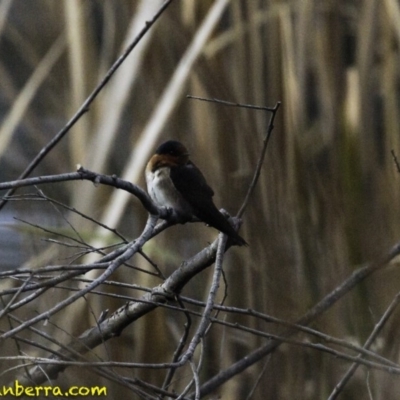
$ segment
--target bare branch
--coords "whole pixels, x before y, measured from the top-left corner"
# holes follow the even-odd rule
[[[268,126],[266,135],[263,141],[264,142],[260,156],[258,160],[254,175],[242,205],[240,209],[237,214],[239,218],[242,216],[247,206],[253,192],[257,184],[261,171],[269,141],[272,131],[274,127],[274,122],[276,114],[281,103],[279,101],[273,109],[266,110],[272,112]]]
[[[312,308],[302,317],[298,320],[297,324],[302,325],[308,325],[328,309],[333,306],[336,302],[351,290],[358,284],[372,274],[385,266],[400,253],[400,243],[397,244],[391,248],[389,252],[376,261],[364,267],[358,269],[351,274],[343,283],[338,286],[329,294]],[[267,355],[273,352],[279,347],[282,342],[278,340],[271,340],[265,345],[260,347],[248,355],[243,359],[235,363],[202,385],[201,390],[202,397],[229,380],[234,376],[242,372],[252,365],[264,358]],[[288,331],[283,333],[281,336],[288,337],[295,333],[292,328]]]
[[[270,111],[274,113],[276,112],[277,108],[280,104],[280,102],[279,101],[275,107],[270,107],[253,105],[240,103],[236,103],[219,99],[213,98],[212,99],[195,96],[189,95],[185,96],[190,99],[193,99],[208,102],[230,106],[244,108],[252,109],[255,110]]]
[[[92,182],[95,184],[103,184],[127,191],[137,197],[141,202],[146,210],[153,215],[160,215],[161,218],[170,215],[165,209],[157,207],[152,201],[146,192],[138,186],[123,180],[113,175],[112,176],[100,174],[87,170],[83,167],[79,167],[77,172],[54,175],[50,175],[24,179],[20,179],[15,181],[0,183],[0,190],[11,189],[49,183],[63,182],[77,180],[87,180]]]
[[[82,116],[88,111],[91,104],[108,82],[116,71],[153,25],[172,2],[174,0],[166,0],[151,20],[147,21],[145,25],[133,41],[119,58],[115,62],[101,81],[89,96],[76,113],[65,126],[64,128],[55,135],[51,141],[46,144],[19,177],[18,180],[24,179],[31,174],[31,173],[45,157],[62,139]],[[15,186],[8,191],[6,196],[12,195],[19,186]],[[4,206],[7,201],[3,199],[0,203],[0,211]]]
[[[77,341],[69,344],[66,348],[72,348],[74,352],[83,353],[120,334],[123,329],[134,321],[153,310],[160,304],[165,303],[168,299],[177,295],[187,282],[214,262],[217,253],[218,239],[213,244],[206,248],[186,262],[169,276],[163,284],[152,291],[143,295],[140,302],[133,302],[125,305],[116,311],[108,318],[98,325],[89,329],[80,336]],[[122,261],[131,256],[134,251],[146,237],[149,226],[141,236],[142,240],[136,242],[127,249],[123,254],[113,261],[104,273],[85,288],[76,293],[46,312],[3,334],[4,338],[9,337],[38,321],[48,317],[60,309],[68,305],[106,280]],[[49,377],[53,378],[64,369],[62,362],[54,365],[35,367],[29,372],[29,378],[25,376],[20,377],[20,382],[35,382],[39,384]],[[64,359],[68,360],[75,357],[69,351],[61,350]],[[175,364],[158,364],[159,368],[176,367],[183,364],[179,362]],[[148,226],[155,222],[149,221]]]
[[[397,307],[400,301],[400,293],[398,293],[393,300],[385,312],[382,317],[376,325],[365,343],[362,349],[368,349],[382,330],[384,326]],[[347,383],[351,378],[353,376],[359,365],[359,362],[354,362],[337,385],[335,387],[328,399],[329,400],[334,400],[340,394]],[[360,353],[357,358],[360,359],[364,356]]]
[[[213,308],[215,299],[219,286],[220,279],[222,272],[222,265],[223,257],[227,240],[227,236],[221,233],[220,232],[218,243],[218,247],[216,257],[215,269],[213,277],[212,283],[208,297],[206,306],[204,310],[202,318],[194,336],[193,336],[192,340],[189,345],[187,351],[183,355],[179,361],[183,364],[192,359],[194,352],[198,344],[205,334],[210,322],[210,318]]]
[[[49,319],[52,315],[71,304],[81,297],[95,288],[103,282],[123,263],[132,257],[142,246],[148,239],[156,222],[157,217],[150,216],[142,234],[136,241],[129,245],[125,252],[110,263],[110,264],[100,277],[99,277],[86,287],[62,301],[52,308],[47,311],[36,316],[27,321],[15,328],[0,336],[0,340],[4,340],[12,336],[26,328],[40,321]]]
[[[393,160],[396,166],[398,172],[400,173],[400,165],[398,161],[397,157],[393,149],[392,148],[391,152]]]
[[[257,110],[267,111],[272,113],[267,128],[267,132],[263,141],[264,142],[260,156],[258,160],[254,174],[247,193],[240,209],[237,214],[237,218],[241,218],[245,210],[258,181],[268,145],[271,134],[274,128],[274,121],[278,110],[281,104],[279,101],[274,107],[269,107],[252,105],[248,104],[236,103],[219,99],[213,98],[212,99],[189,95],[187,95],[186,98],[209,102],[229,106],[235,107],[246,108],[250,109]]]

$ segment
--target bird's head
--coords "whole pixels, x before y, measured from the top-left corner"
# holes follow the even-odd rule
[[[185,146],[181,143],[177,141],[173,140],[168,140],[170,141],[165,142],[158,147],[156,151],[156,155],[171,162],[175,164],[186,164],[189,160],[189,154]]]

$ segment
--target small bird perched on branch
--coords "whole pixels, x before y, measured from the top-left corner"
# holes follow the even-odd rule
[[[207,183],[201,171],[190,161],[188,152],[184,145],[177,141],[169,140],[158,147],[155,154],[151,158],[148,163],[146,169],[146,179],[148,192],[153,201],[159,206],[165,206],[173,209],[180,215],[189,219],[195,217],[229,236],[234,244],[241,246],[248,244],[235,230],[224,215],[217,209],[212,199],[214,192]]]

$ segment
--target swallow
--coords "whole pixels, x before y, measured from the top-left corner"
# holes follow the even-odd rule
[[[214,192],[207,183],[205,178],[201,172],[189,158],[189,154],[185,146],[179,142],[174,140],[169,140],[158,147],[155,153],[150,159],[146,167],[146,180],[148,192],[151,198],[157,206],[172,208],[177,213],[185,219],[190,220],[193,216],[220,231],[224,233],[231,238],[233,243],[240,246],[247,245],[246,241],[240,236],[222,213],[218,210],[213,201]]]

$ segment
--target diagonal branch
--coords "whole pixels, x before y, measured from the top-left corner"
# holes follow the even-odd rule
[[[372,344],[378,335],[382,330],[385,324],[393,313],[397,307],[400,301],[400,293],[398,293],[393,300],[371,333],[364,345],[362,349],[369,349]],[[358,362],[354,362],[337,385],[335,387],[327,400],[334,400],[340,394],[344,387],[354,374],[360,364]],[[360,359],[364,357],[361,353],[356,358]]]
[[[238,212],[236,217],[241,218],[245,210],[257,184],[261,171],[262,166],[264,161],[270,137],[274,128],[274,123],[277,112],[282,102],[277,102],[274,107],[270,107],[260,106],[248,104],[236,103],[219,99],[213,98],[212,99],[189,95],[187,95],[186,98],[219,104],[232,107],[237,107],[250,109],[255,110],[260,110],[264,111],[271,112],[271,116],[267,128],[267,132],[264,138],[263,142],[264,142],[257,164],[253,177],[240,210]]]
[[[31,173],[45,157],[63,138],[84,114],[89,111],[89,107],[117,70],[132,51],[167,8],[171,4],[173,0],[166,0],[151,20],[147,21],[145,25],[133,41],[119,58],[115,62],[101,81],[89,96],[76,113],[68,122],[63,129],[56,134],[40,151],[18,178],[19,180],[25,178],[31,174]],[[8,200],[4,199],[0,203],[0,210],[4,207]],[[15,192],[16,186],[8,192],[6,196],[12,195]]]
[[[170,298],[172,298],[179,294],[183,287],[196,275],[214,263],[216,257],[219,240],[217,240],[184,263],[167,278],[164,283],[145,294],[137,301],[128,303],[117,310],[108,318],[102,322],[84,332],[78,339],[56,351],[62,356],[53,356],[54,360],[67,360],[76,359],[76,353],[84,354],[89,350],[119,335],[130,324],[157,308],[159,304],[163,304]],[[20,384],[33,384],[41,384],[49,378],[55,378],[59,373],[65,369],[67,365],[57,364],[42,365],[32,368],[28,376],[24,375],[18,378]],[[103,280],[104,275],[112,270],[112,264],[106,272],[92,284],[88,286],[90,291],[96,286],[100,278]],[[186,360],[169,365],[175,367],[180,367]],[[226,246],[224,252],[230,247]],[[19,331],[19,327],[14,329]],[[164,367],[161,363],[159,367]],[[47,312],[52,312],[52,309]]]
[[[46,320],[56,313],[74,302],[85,294],[91,291],[105,281],[119,266],[132,257],[135,253],[139,251],[143,245],[150,237],[157,219],[157,216],[149,216],[147,223],[141,236],[134,242],[130,244],[124,253],[111,262],[107,268],[100,276],[87,286],[59,303],[50,309],[28,320],[17,327],[12,329],[0,336],[0,340],[4,340],[27,328],[40,321]]]
[[[400,241],[378,260],[356,270],[343,282],[338,286],[297,321],[297,325],[307,325],[316,319],[335,304],[339,300],[350,291],[358,284],[371,275],[386,266],[393,259],[400,254]],[[245,357],[219,373],[201,386],[201,395],[204,396],[210,393],[216,388],[228,381],[236,375],[244,371],[248,368],[276,350],[282,342],[278,340],[272,340],[260,347]],[[294,334],[296,330],[290,329],[280,336],[288,337]]]

